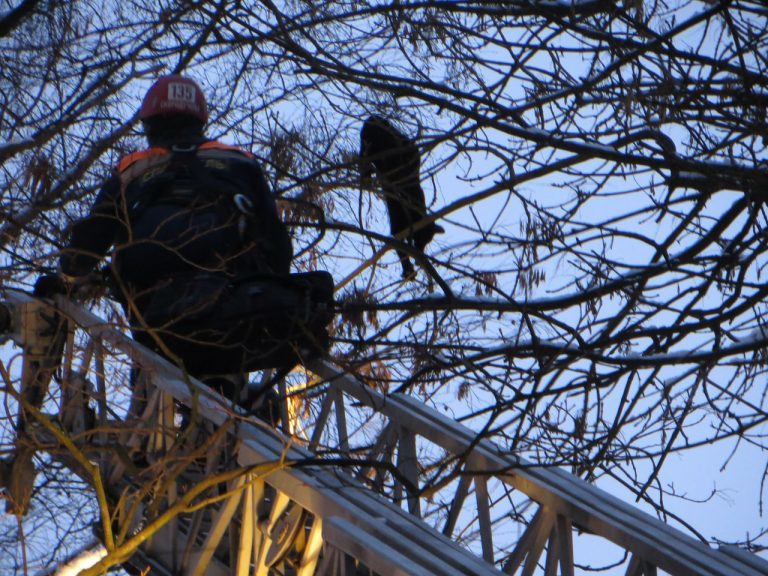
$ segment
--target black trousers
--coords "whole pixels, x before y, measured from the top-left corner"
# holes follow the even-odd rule
[[[136,340],[184,367],[193,376],[206,379],[218,375],[239,374],[269,368],[289,368],[297,363],[326,353],[329,347],[328,327],[333,317],[333,278],[326,272],[311,272],[280,277],[260,275],[241,278],[235,280],[215,274],[198,273],[181,275],[168,279],[140,292],[135,301],[139,314],[134,314],[131,307],[124,303]]]

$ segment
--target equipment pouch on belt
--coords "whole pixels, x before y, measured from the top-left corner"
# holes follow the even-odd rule
[[[289,366],[305,359],[325,353],[330,345],[327,327],[333,317],[333,279],[327,272],[312,272],[282,277],[263,275],[232,280],[220,275],[195,273],[178,277],[155,289],[142,313],[145,322],[172,352],[187,360],[186,368],[195,374],[223,374]]]

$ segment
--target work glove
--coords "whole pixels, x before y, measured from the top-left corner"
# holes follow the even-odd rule
[[[70,291],[71,288],[61,276],[52,274],[46,274],[38,277],[35,283],[33,291],[33,295],[40,298],[52,298],[58,295],[67,295]]]
[[[101,297],[106,289],[106,283],[103,271],[97,271],[87,275],[75,277],[58,274],[44,274],[39,276],[33,288],[33,296],[41,298],[53,298],[58,295],[63,295],[76,300],[87,300]]]

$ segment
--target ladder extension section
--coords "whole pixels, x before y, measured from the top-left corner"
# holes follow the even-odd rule
[[[330,363],[318,360],[305,367],[297,387],[281,382],[283,434],[253,418],[94,315],[60,298],[57,309],[88,336],[75,358],[72,336],[68,340],[62,383],[62,423],[89,440],[78,447],[96,461],[126,532],[150,535],[130,562],[138,570],[150,565],[158,574],[369,574],[519,574],[574,575],[574,531],[599,535],[627,552],[626,576],[651,576],[659,569],[675,576],[762,576],[768,573],[768,561],[732,548],[713,549],[559,468],[538,466],[477,438],[474,432],[409,396],[381,394]],[[104,349],[125,353],[145,378],[147,396],[130,424],[107,420]],[[20,292],[6,293],[13,339],[26,350],[31,336],[20,326],[46,306]],[[208,433],[206,443],[185,449],[174,416],[174,403],[191,407]],[[151,497],[141,491],[146,472],[164,465],[168,478]],[[89,396],[96,399],[98,431],[88,437],[83,414]],[[88,481],[92,480],[76,459],[59,450],[55,455]],[[510,521],[525,529],[517,542],[501,542],[501,529],[510,540]],[[529,506],[503,508],[513,497],[525,499]],[[155,530],[154,519],[165,514],[173,519]],[[145,468],[137,467],[133,459],[145,453]],[[42,429],[39,439],[53,441]],[[125,430],[115,440],[113,428]],[[126,450],[106,450],[117,443]],[[89,374],[97,391],[89,390]]]

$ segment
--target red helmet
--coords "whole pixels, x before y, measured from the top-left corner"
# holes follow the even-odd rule
[[[139,118],[143,121],[158,115],[185,115],[195,117],[205,124],[208,118],[207,106],[204,95],[197,83],[190,79],[180,75],[167,75],[159,78],[147,92],[139,112]]]

